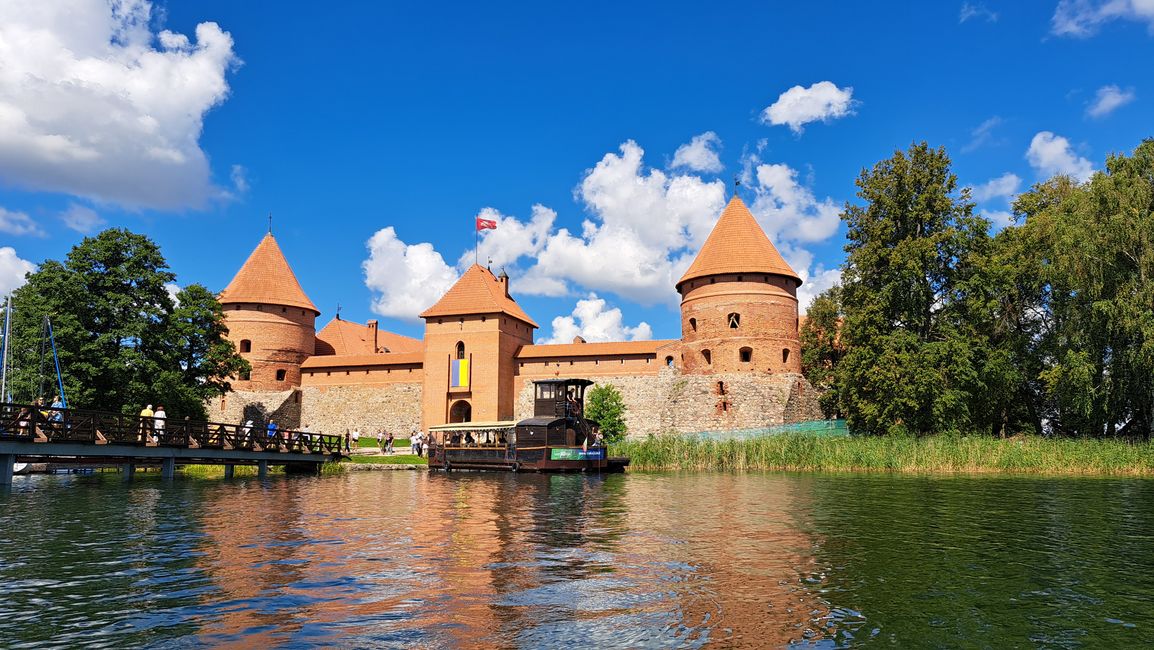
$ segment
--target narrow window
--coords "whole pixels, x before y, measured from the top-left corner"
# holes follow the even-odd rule
[[[251,340],[246,339],[240,341],[240,353],[247,353],[251,352]]]
[[[736,313],[730,313],[728,316],[728,324],[731,329],[738,329],[740,325],[740,314]]]
[[[671,356],[667,356],[665,359],[665,364],[670,367],[672,367],[674,363],[674,358]]]
[[[740,361],[744,363],[748,363],[752,361],[752,348],[748,347],[742,347],[739,352],[740,357]]]
[[[691,331],[696,332],[697,330],[697,322],[695,318],[691,318],[689,319],[689,323],[691,330]]]
[[[710,350],[706,349],[701,351],[702,356],[706,364],[711,364],[711,354]]]
[[[737,277],[737,281],[739,282],[743,281],[743,276],[739,275]]]
[[[456,345],[456,359],[465,359],[465,344],[460,341]]]
[[[789,362],[789,357],[790,353],[789,349],[783,349],[782,352],[782,360],[783,364]]]
[[[276,381],[285,381],[286,372],[284,369],[278,369],[276,372]]]
[[[282,313],[287,313],[287,309],[286,307],[282,307]]]
[[[717,381],[717,391],[718,395],[725,395],[726,393],[725,386],[723,381]]]

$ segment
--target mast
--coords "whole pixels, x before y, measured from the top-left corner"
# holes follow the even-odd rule
[[[6,298],[3,334],[3,345],[0,364],[0,401],[8,402],[8,372],[9,344],[11,320],[11,295],[9,294]]]

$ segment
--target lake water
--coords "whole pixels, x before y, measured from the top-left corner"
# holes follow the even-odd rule
[[[150,474],[125,484],[116,475],[19,477],[0,497],[0,647],[509,647],[975,647],[1149,647],[1154,645],[1154,482],[1144,480],[781,474],[631,474],[596,477],[396,471],[321,477],[163,480]]]

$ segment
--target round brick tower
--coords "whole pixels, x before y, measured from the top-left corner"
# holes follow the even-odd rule
[[[250,375],[233,379],[232,388],[239,391],[282,391],[301,386],[301,363],[315,352],[315,320],[319,312],[303,291],[270,231],[262,240],[228,286],[219,296],[229,330],[228,337],[252,367]]]
[[[682,297],[682,372],[689,374],[748,372],[773,373],[801,373],[797,290],[802,281],[779,253],[741,200],[735,196],[729,203],[691,266],[676,286]]]

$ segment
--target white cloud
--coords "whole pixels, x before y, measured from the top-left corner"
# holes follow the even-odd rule
[[[1029,163],[1033,166],[1040,176],[1047,177],[1060,174],[1069,176],[1084,183],[1091,177],[1093,170],[1090,161],[1075,154],[1066,138],[1047,131],[1041,131],[1034,136],[1026,154]]]
[[[1051,34],[1082,38],[1094,35],[1103,24],[1118,19],[1145,22],[1150,31],[1154,33],[1154,3],[1149,0],[1060,0],[1051,21]]]
[[[853,114],[853,109],[858,102],[852,99],[853,87],[839,88],[830,81],[820,81],[807,88],[797,85],[782,93],[775,103],[763,110],[761,117],[762,123],[777,125],[788,125],[794,133],[799,134],[803,131],[803,125],[815,121],[827,122],[831,120]]]
[[[964,2],[961,7],[959,15],[959,23],[964,23],[969,20],[974,18],[983,19],[987,22],[996,22],[999,17],[997,13],[991,10],[983,4]]]
[[[696,172],[718,173],[723,169],[718,153],[721,143],[720,138],[712,131],[708,131],[692,138],[690,143],[681,145],[675,152],[671,168],[684,167]]]
[[[194,208],[226,193],[212,183],[208,160],[198,143],[205,113],[228,97],[227,71],[237,63],[231,36],[212,21],[197,25],[194,43],[186,35],[151,31],[152,3],[146,0],[8,0],[0,4],[0,155],[0,180],[31,189],[61,192],[122,206],[167,209]]]
[[[1136,95],[1133,89],[1122,90],[1118,85],[1107,85],[1098,89],[1094,100],[1087,109],[1087,116],[1094,118],[1105,117],[1117,109],[1135,100]]]
[[[797,292],[799,315],[805,315],[814,298],[833,286],[840,283],[841,277],[841,272],[839,268],[825,269],[822,265],[818,265],[811,273],[805,267],[799,274],[803,278],[803,283]]]
[[[47,234],[26,213],[10,211],[4,208],[0,207],[0,233],[5,233],[18,236],[26,235],[43,237]]]
[[[816,242],[827,239],[835,233],[840,222],[840,207],[828,197],[818,201],[810,189],[798,183],[797,171],[784,164],[758,164],[755,169],[753,189],[756,195],[750,209],[773,242],[779,245],[785,241]]]
[[[233,187],[238,194],[244,194],[248,192],[250,186],[247,177],[247,170],[243,165],[235,164],[231,166],[230,177]]]
[[[1012,173],[1008,173],[972,188],[972,196],[975,201],[980,202],[984,202],[997,197],[1004,197],[1008,198],[1016,194],[1021,184],[1021,179],[1016,175]]]
[[[417,321],[418,314],[433,305],[458,280],[458,274],[428,242],[409,245],[397,238],[394,228],[390,226],[377,231],[367,243],[370,255],[362,264],[368,288],[378,294],[373,300],[372,311],[383,316]]]
[[[578,301],[571,315],[555,317],[552,321],[553,336],[540,342],[546,344],[571,343],[577,335],[589,342],[603,342],[627,340],[648,340],[652,338],[652,328],[644,321],[633,327],[624,325],[622,311],[615,307],[607,309],[607,302],[591,292],[586,298]]]
[[[967,153],[973,151],[991,142],[993,137],[993,129],[1004,121],[998,116],[993,116],[982,123],[971,132],[971,141],[962,147],[962,152]]]
[[[71,203],[67,209],[60,215],[66,226],[75,231],[85,234],[91,234],[107,223],[106,220],[101,217],[93,210],[87,207]]]
[[[174,306],[179,306],[178,294],[181,290],[180,286],[174,282],[169,282],[164,285],[166,291],[173,302]]]
[[[994,230],[999,230],[1008,226],[1014,223],[1015,218],[1012,212],[1004,210],[998,210],[989,209],[980,211],[981,216],[982,216],[990,221]]]
[[[37,267],[32,263],[18,257],[14,248],[10,247],[0,247],[0,298],[5,297],[26,282],[25,275],[35,271]]]
[[[484,265],[491,258],[494,268],[513,266],[520,257],[534,257],[542,250],[552,229],[556,216],[556,212],[539,204],[533,206],[531,218],[527,224],[504,214],[488,206],[477,213],[476,218],[497,221],[497,228],[480,232],[479,255],[475,255],[474,249],[470,248],[462,254],[457,263],[458,269],[463,271],[477,260]]]

